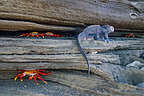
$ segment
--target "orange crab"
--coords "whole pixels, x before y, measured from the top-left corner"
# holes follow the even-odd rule
[[[32,32],[30,33],[23,33],[19,36],[24,37],[38,37],[39,36],[38,32]]]
[[[39,70],[18,70],[18,72],[22,72],[18,74],[14,79],[14,80],[18,80],[17,79],[20,75],[20,81],[23,81],[22,77],[23,78],[25,76],[29,76],[29,80],[32,80],[34,77],[34,79],[37,84],[38,85],[39,85],[36,79],[37,79],[37,78],[41,80],[46,84],[48,84],[45,80],[40,77],[40,75],[49,75],[53,72],[43,73],[44,72],[47,70],[41,69]]]
[[[37,37],[37,38],[39,37],[43,38],[51,36],[49,37],[61,37],[63,36],[59,34],[55,34],[51,32],[41,33],[36,32],[33,32],[29,33],[23,33],[19,36],[24,37]]]

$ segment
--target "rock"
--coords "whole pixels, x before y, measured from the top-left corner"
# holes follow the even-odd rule
[[[103,78],[100,78],[94,75],[90,75],[92,76],[89,78],[85,77],[84,74],[84,73],[77,71],[71,71],[67,72],[60,70],[62,71],[56,71],[53,75],[45,77],[42,77],[48,80],[51,80],[59,83],[65,85],[69,86],[73,88],[80,89],[78,90],[83,90],[85,92],[89,92],[95,94],[97,94],[99,96],[105,96],[110,95],[115,96],[119,95],[120,96],[135,96],[136,94],[142,96],[143,93],[144,95],[144,91],[140,89],[138,89],[139,91],[136,90],[136,87],[127,85],[125,85],[111,81],[108,81],[108,82],[104,80],[101,79]]]
[[[144,71],[138,69],[132,68],[128,68],[127,70],[123,70],[124,78],[125,76],[125,81],[123,82],[127,81],[128,84],[136,85],[142,82],[144,82]]]
[[[143,65],[144,67],[144,64],[138,61],[135,61],[131,63],[126,66],[128,68],[132,67],[138,69],[140,69]]]
[[[143,66],[140,70],[144,71],[144,67]]]
[[[80,91],[73,88],[71,88],[67,86],[63,85],[59,83],[59,84],[54,82],[48,81],[48,85],[43,84],[43,83],[38,80],[38,81],[40,85],[38,87],[36,84],[33,80],[29,81],[31,80],[24,79],[24,81],[22,82],[18,80],[17,81],[11,80],[0,80],[0,95],[3,96],[61,96],[59,95],[64,96],[75,96],[79,95],[86,96],[93,96],[94,94],[87,92]]]
[[[0,63],[0,69],[5,70],[5,69],[10,70],[16,70],[17,68],[21,69],[25,69],[35,68],[33,69],[42,68],[50,68],[48,67],[55,68],[74,68],[87,69],[87,65],[85,61],[85,60],[77,49],[76,40],[65,40],[39,39],[33,39],[15,38],[0,38],[0,58],[1,56]],[[122,60],[120,58],[125,55],[124,54],[125,52],[122,53],[120,50],[121,55],[112,53],[108,54],[100,54],[101,52],[105,52],[111,50],[115,50],[113,51],[124,49],[134,50],[139,50],[144,48],[143,39],[131,40],[133,39],[124,39],[112,38],[115,40],[107,44],[106,42],[93,40],[94,41],[83,41],[82,43],[82,47],[87,54],[91,64],[98,65],[96,64],[108,63],[113,64],[120,65],[124,62],[121,63]],[[134,53],[130,50],[131,55],[135,54],[136,51]],[[97,51],[98,53],[96,54],[92,54],[92,53]],[[125,58],[122,59],[125,61]],[[79,66],[83,66],[83,68],[81,67]],[[62,65],[65,64],[65,66]]]
[[[142,51],[140,47],[142,46],[140,45],[139,44],[139,48],[135,46],[134,46],[129,49],[130,48],[126,48],[126,50],[123,50],[123,48],[119,50],[113,51],[110,53],[117,55],[119,55],[120,61],[122,66],[124,66],[124,67],[129,64],[135,61],[140,61],[138,62],[144,63],[144,59],[143,61],[140,57],[139,59],[141,53],[143,53],[144,51],[143,49]]]
[[[137,84],[137,88],[138,87],[144,88],[144,82]]]
[[[33,1],[21,0],[23,1],[15,0],[11,1],[1,0],[0,3],[0,30],[5,31],[22,31],[27,30],[46,31],[50,30],[56,31],[54,30],[61,31],[71,31],[75,32],[80,30],[78,29],[82,29],[88,25],[95,24],[108,24],[113,25],[116,29],[117,30],[124,30],[137,31],[137,33],[142,32],[143,32],[144,28],[144,24],[143,19],[144,15],[137,12],[139,10],[143,11],[143,3],[137,3],[134,7],[128,4],[122,0],[123,1],[119,2],[116,0],[109,1],[104,3],[98,0],[90,0],[92,1],[86,0],[85,1],[79,0],[75,1],[67,0],[60,0],[62,1],[57,0],[53,1],[54,0],[37,0]],[[131,18],[131,13],[137,14],[135,18]]]
[[[66,85],[67,90],[74,89],[81,92],[82,91],[86,93],[78,93],[84,96],[86,96],[82,94],[88,94],[89,96],[93,95],[104,96],[143,96],[143,90],[134,86],[144,81],[144,71],[133,68],[125,68],[121,61],[123,55],[123,61],[126,60],[124,52],[125,54],[128,49],[128,53],[130,56],[139,57],[141,53],[143,53],[144,46],[143,38],[137,38],[133,39],[127,38],[113,38],[112,37],[113,41],[108,43],[100,41],[93,40],[83,41],[82,43],[82,47],[87,54],[91,67],[91,76],[87,78],[87,65],[84,59],[77,49],[76,40],[70,40],[54,39],[56,40],[50,39],[35,39],[13,38],[0,38],[0,79],[13,79],[17,74],[17,69],[48,69],[53,70],[53,74],[48,76],[41,76],[51,85],[48,89],[54,87],[52,86],[57,86],[57,88],[65,88]],[[25,81],[26,77],[22,84],[27,85],[25,89],[30,87]],[[68,92],[62,91],[70,95],[71,91],[67,93]],[[138,58],[133,58],[140,62],[141,62]],[[97,52],[97,54],[92,54],[93,52]],[[20,83],[17,80],[16,83]],[[57,84],[61,84],[58,87]],[[128,62],[130,61],[125,61]]]
[[[125,77],[123,75],[123,69],[120,65],[116,64],[107,63],[103,63],[99,65],[94,65],[98,67],[96,68],[98,68],[103,71],[103,72],[108,74],[112,79],[113,77],[113,80],[120,82],[124,80]]]
[[[140,58],[144,59],[144,54],[143,52],[140,56]]]
[[[15,38],[0,38],[0,69],[3,70],[7,70],[28,69],[64,69],[83,70],[87,70],[87,65],[84,58],[83,58],[78,49],[76,44],[76,40],[70,40],[54,39],[56,40],[50,39],[35,39]],[[124,63],[122,61],[128,62],[130,61],[128,60],[132,58],[127,56],[132,56],[134,55],[138,57],[143,51],[135,51],[138,50],[144,49],[143,39],[138,39],[118,38],[113,38],[112,37],[113,41],[108,43],[102,41],[90,40],[85,41],[85,39],[82,43],[82,47],[87,54],[89,60],[92,67],[91,68],[91,72],[95,74],[104,74],[101,76],[108,76],[113,79],[117,81],[122,82],[125,77],[123,74],[123,68],[120,66]],[[122,49],[126,49],[130,51],[126,51],[125,51]],[[97,52],[97,54],[93,54],[93,52]],[[126,57],[129,58],[127,61]],[[114,53],[117,52],[119,53]]]
[[[85,76],[88,74],[85,72],[78,71],[72,70],[54,70],[52,74],[47,76],[40,76],[45,80],[47,80],[48,84],[48,85],[43,84],[38,78],[38,84],[39,82],[40,86],[36,86],[36,84],[33,80],[29,81],[27,76],[26,79],[25,77],[23,82],[21,82],[19,81],[19,77],[17,81],[7,80],[0,80],[0,95],[7,94],[9,96],[14,95],[16,94],[26,96],[32,96],[32,94],[37,94],[36,96],[40,94],[45,95],[43,96],[51,95],[53,95],[51,96],[60,94],[65,96],[65,94],[67,95],[73,94],[72,96],[82,95],[83,96],[97,96],[95,95],[102,96],[143,96],[144,92],[143,90],[134,86],[121,84],[107,79],[108,80],[106,80],[98,75],[91,74],[91,76],[89,77]],[[6,71],[5,70],[5,75],[3,71],[3,76],[8,77],[14,77],[15,72],[7,75],[6,73],[10,73]],[[0,78],[1,76],[1,70],[0,72]],[[12,93],[9,95],[8,94]],[[28,87],[25,87],[26,86]],[[8,90],[10,91],[7,91]]]
[[[136,7],[139,11],[140,12],[144,12],[144,5],[143,7],[144,3],[143,1],[139,2],[134,1],[136,2],[131,2],[132,5]]]

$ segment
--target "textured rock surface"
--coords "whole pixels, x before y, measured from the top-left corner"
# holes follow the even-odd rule
[[[3,78],[1,78],[2,74],[1,74],[0,74],[0,78],[3,79],[5,78],[5,80],[0,80],[0,85],[1,92],[0,90],[0,95],[6,94],[9,96],[15,96],[15,94],[21,95],[24,96],[31,96],[36,95],[41,96],[60,96],[56,94],[60,94],[64,96],[70,95],[71,96],[77,96],[78,94],[84,96],[126,96],[143,96],[144,92],[144,89],[135,87],[135,86],[121,84],[110,80],[105,80],[105,78],[98,77],[100,76],[91,74],[91,77],[88,78],[86,75],[87,75],[87,73],[78,71],[66,70],[55,70],[52,75],[47,76],[43,76],[41,77],[48,81],[48,85],[44,85],[39,79],[38,82],[40,85],[41,86],[36,86],[35,82],[29,81],[27,79],[24,79],[23,83],[18,80],[16,81],[6,80],[6,78],[12,78],[14,77],[16,73],[15,71],[0,71],[0,73],[2,73],[3,72]],[[71,94],[74,92],[76,94]],[[6,74],[9,73],[11,74]],[[6,91],[7,90],[9,91]]]
[[[0,63],[1,69],[4,69],[15,70],[18,68],[28,69],[29,68],[49,68],[47,67],[56,68],[62,68],[67,66],[68,68],[74,66],[74,68],[78,68],[81,66],[81,69],[86,68],[87,68],[85,62],[80,62],[84,60],[79,52],[77,48],[76,41],[77,40],[65,40],[39,39],[34,39],[14,38],[0,38]],[[91,63],[91,64],[98,65],[103,63],[107,63],[119,65],[122,65],[122,55],[126,53],[127,52],[120,51],[118,50],[125,50],[123,49],[131,50],[143,50],[144,48],[144,44],[143,39],[137,39],[118,38],[114,38],[113,37],[114,41],[108,43],[101,41],[92,40],[84,41],[82,42],[82,46],[86,53],[88,53],[88,58],[90,59]],[[131,56],[136,55],[135,53],[139,54],[143,52],[141,51],[140,52],[134,51],[130,51],[129,53],[130,57],[128,58],[134,58]],[[119,51],[117,54],[99,54],[102,52],[110,52],[108,51],[112,51],[116,52]],[[98,52],[98,54],[91,54],[94,52]],[[125,63],[131,63],[127,59],[128,62]],[[76,67],[76,65],[79,66],[79,67]],[[65,64],[65,66],[62,65]],[[6,65],[11,65],[9,66]]]
[[[144,82],[137,84],[138,87],[144,88]]]
[[[127,83],[131,84],[136,85],[140,83],[144,82],[144,71],[143,70],[139,70],[134,68],[129,68],[122,73],[125,74],[125,79],[127,82]]]
[[[141,2],[137,3],[134,7],[130,5],[132,3],[123,2],[126,0],[119,0],[121,1],[115,0],[110,0],[107,2],[103,2],[100,0],[75,0],[77,1],[71,0],[1,0],[0,3],[0,30],[10,31],[31,30],[42,31],[46,30],[71,31],[78,31],[79,28],[83,28],[81,26],[92,24],[108,24],[112,25],[118,29],[122,29],[134,31],[137,30],[139,33],[140,29],[143,33],[144,27],[144,18],[143,13],[139,13],[136,9],[142,10],[143,12],[143,7],[139,7],[144,4]],[[136,18],[131,18],[131,16],[133,16]]]
[[[131,67],[138,69],[142,68],[144,65],[144,63],[142,63],[138,61],[135,61],[131,63],[126,66],[126,67],[130,68]]]
[[[144,42],[143,38],[115,38],[113,42],[107,43],[100,41],[86,41],[82,42],[83,48],[87,54],[91,64],[91,77],[87,77],[87,65],[84,59],[79,52],[77,48],[75,40],[63,40],[39,39],[35,40],[31,39],[13,38],[0,38],[0,80],[0,90],[0,95],[13,96],[19,95],[24,96],[79,96],[77,95],[86,96],[143,96],[144,92],[143,86],[144,78],[144,73],[143,68],[126,68],[126,64],[127,65],[135,61],[139,62],[144,63],[143,57],[144,49]],[[26,30],[33,31],[60,31],[75,32],[80,30],[88,25],[93,24],[108,24],[113,25],[116,29],[122,32],[115,32],[116,35],[126,31],[131,32],[135,31],[142,37],[141,35],[144,31],[144,13],[143,2],[140,0],[73,0],[0,0],[0,32],[5,31],[22,31]],[[40,68],[53,69],[54,71],[52,75],[41,77],[50,82],[48,86],[44,85],[38,80],[41,86],[35,86],[35,82],[25,80],[29,78],[24,78],[23,84],[18,81],[15,82],[11,80],[17,75],[16,69],[38,69]]]
[[[76,96],[79,94],[83,96],[96,96],[94,95],[103,96],[143,96],[144,89],[141,87],[141,83],[144,82],[144,73],[142,70],[134,68],[126,68],[126,66],[134,61],[137,61],[143,63],[143,58],[139,58],[144,54],[144,45],[143,38],[113,38],[114,41],[107,43],[102,41],[90,40],[82,42],[83,48],[87,54],[91,64],[91,76],[87,78],[87,65],[78,50],[76,44],[76,40],[64,40],[42,39],[35,39],[13,38],[0,38],[0,79],[4,79],[2,82],[6,82],[9,84],[3,83],[0,82],[1,88],[3,90],[0,94],[6,94],[9,96],[9,93],[13,94],[31,95],[40,95],[44,96],[47,95],[47,92],[52,95],[58,94]],[[40,87],[36,87],[30,88],[36,83],[31,82],[32,84],[25,79],[29,79],[24,77],[24,82],[19,84],[19,81],[14,82],[7,79],[12,79],[17,75],[16,69],[38,69],[40,68],[52,69],[54,71],[52,75],[46,76],[41,76],[51,84],[47,86],[43,85],[40,85]],[[10,90],[7,94],[4,87],[4,86]],[[17,88],[14,85],[16,82],[18,90],[14,90]],[[14,93],[8,88],[13,88]],[[30,93],[27,89],[32,88]],[[91,54],[94,52],[99,52],[96,54]],[[37,91],[42,87],[42,91]],[[59,89],[64,91],[56,91]],[[72,94],[72,92],[76,92],[76,94]]]

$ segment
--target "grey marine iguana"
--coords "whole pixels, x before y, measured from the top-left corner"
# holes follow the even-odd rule
[[[89,61],[84,51],[81,46],[81,41],[83,40],[87,40],[89,38],[95,38],[96,40],[100,40],[108,42],[110,41],[108,35],[109,33],[114,32],[114,27],[109,25],[91,25],[87,27],[83,30],[84,31],[80,33],[77,37],[77,42],[78,48],[81,54],[82,54],[86,61],[88,66],[88,76],[90,76],[90,66]]]

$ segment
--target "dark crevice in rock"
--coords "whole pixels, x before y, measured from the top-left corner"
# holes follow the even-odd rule
[[[69,39],[70,40],[76,38],[79,33],[79,29],[77,27],[78,30],[74,32],[75,31],[64,31],[60,30],[62,31],[54,30],[49,30],[41,31],[35,30],[31,30],[17,31],[4,31],[0,30],[0,37],[4,37],[19,38],[32,39],[34,38],[27,37],[29,38],[21,37],[19,36],[23,33],[28,33],[35,32],[42,33],[51,32],[55,34],[59,34],[63,36],[63,38],[62,37],[60,38],[53,38],[55,37],[48,38],[46,39]],[[38,39],[40,38],[36,38],[34,39]]]

